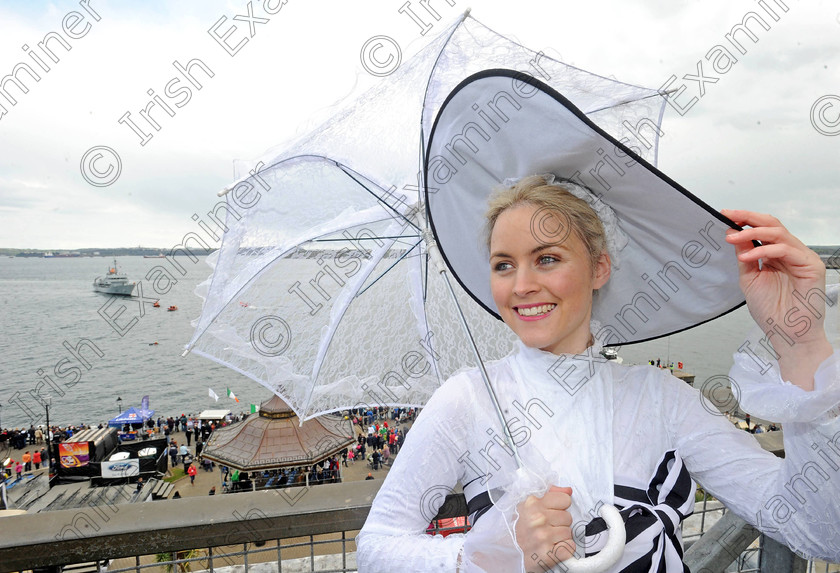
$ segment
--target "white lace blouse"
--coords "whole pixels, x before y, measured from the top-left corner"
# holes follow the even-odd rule
[[[749,353],[737,352],[730,376],[742,390],[742,406],[756,416],[784,422],[784,460],[762,450],[752,435],[737,429],[696,391],[664,370],[649,366],[624,366],[602,359],[594,346],[582,355],[556,355],[520,346],[515,353],[487,367],[524,465],[554,485],[573,487],[573,527],[581,555],[597,553],[605,541],[604,526],[596,511],[600,503],[611,503],[621,511],[628,533],[623,557],[610,571],[683,571],[679,524],[694,508],[694,480],[742,518],[806,556],[840,562],[840,350],[817,369],[814,392],[806,392],[781,380],[777,370]],[[510,491],[516,464],[477,371],[471,370],[452,377],[435,393],[414,424],[374,502],[369,517],[357,539],[359,572],[434,571],[459,571],[523,571],[521,554],[513,539],[516,500],[524,493]],[[469,533],[443,537],[425,535],[425,529],[457,482],[462,484],[474,526]]]

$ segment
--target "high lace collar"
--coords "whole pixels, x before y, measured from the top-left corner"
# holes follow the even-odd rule
[[[521,340],[517,340],[517,349],[516,354],[521,355],[524,359],[548,366],[552,365],[564,356],[568,358],[579,357],[590,355],[596,357],[600,363],[602,360],[601,352],[603,349],[603,343],[593,334],[591,334],[592,344],[586,348],[583,352],[577,354],[571,353],[564,353],[556,354],[539,349],[526,346]],[[599,322],[595,320],[590,320],[590,332],[596,333],[601,331],[601,326]]]
[[[521,340],[517,341],[517,347],[512,356],[522,382],[529,384],[548,385],[556,389],[563,388],[572,396],[578,395],[580,390],[588,380],[594,377],[601,377],[604,366],[608,360],[600,353],[604,345],[593,335],[593,343],[580,353],[566,353],[556,354],[539,349],[526,346]],[[591,326],[591,332],[597,332],[597,324],[594,320]]]

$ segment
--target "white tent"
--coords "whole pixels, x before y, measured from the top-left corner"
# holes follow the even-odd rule
[[[202,411],[199,415],[197,419],[204,420],[222,420],[231,414],[230,410],[224,409],[210,409]]]

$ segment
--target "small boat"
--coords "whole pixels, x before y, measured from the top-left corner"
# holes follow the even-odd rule
[[[618,356],[617,350],[611,347],[607,347],[601,349],[601,355],[605,358],[609,360],[615,360]]]
[[[156,255],[143,255],[143,258],[153,259],[160,258],[165,258],[165,255],[161,253],[160,253]]]
[[[137,283],[133,282],[129,282],[127,275],[118,271],[116,259],[114,257],[113,266],[109,267],[107,274],[103,277],[96,278],[93,283],[93,289],[98,292],[115,295],[131,296]]]
[[[159,301],[155,301],[153,304],[153,307],[156,308],[160,308],[160,304]]]
[[[623,359],[618,355],[618,350],[612,347],[605,347],[607,348],[602,348],[600,352],[601,356],[607,360],[613,360],[620,364],[623,363]]]
[[[167,310],[170,311],[177,311],[178,309],[178,307],[174,305],[170,305]]]

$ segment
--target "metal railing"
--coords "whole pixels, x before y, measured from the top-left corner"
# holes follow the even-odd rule
[[[183,573],[202,570],[240,572],[294,571],[343,572],[356,571],[354,536],[363,525],[381,481],[361,481],[214,496],[211,504],[206,496],[132,504],[99,506],[5,517],[0,522],[0,573],[33,570],[46,573],[71,564],[86,563],[88,568],[77,569],[77,573],[105,568],[112,573],[138,572]],[[757,530],[733,514],[718,501],[705,497],[697,503],[696,513],[683,523],[683,537],[687,550],[684,559],[692,571],[708,573],[721,571],[748,572],[834,573],[840,570],[837,565],[807,563],[783,546],[758,534]],[[466,504],[462,494],[449,497],[439,518],[466,516]]]
[[[0,573],[38,569],[85,562],[118,561],[110,568],[150,571],[150,566],[159,567],[158,554],[174,554],[178,571],[194,570],[198,567],[184,568],[184,564],[204,560],[204,568],[215,570],[220,559],[224,565],[248,563],[251,554],[273,551],[282,559],[304,556],[299,554],[306,548],[313,559],[319,554],[338,553],[347,556],[356,550],[353,538],[364,522],[380,483],[368,481],[244,493],[217,496],[209,503],[207,497],[199,497],[38,513],[3,518],[0,540]],[[353,571],[356,563],[346,563],[336,571]],[[203,554],[189,555],[190,550],[200,550]]]

